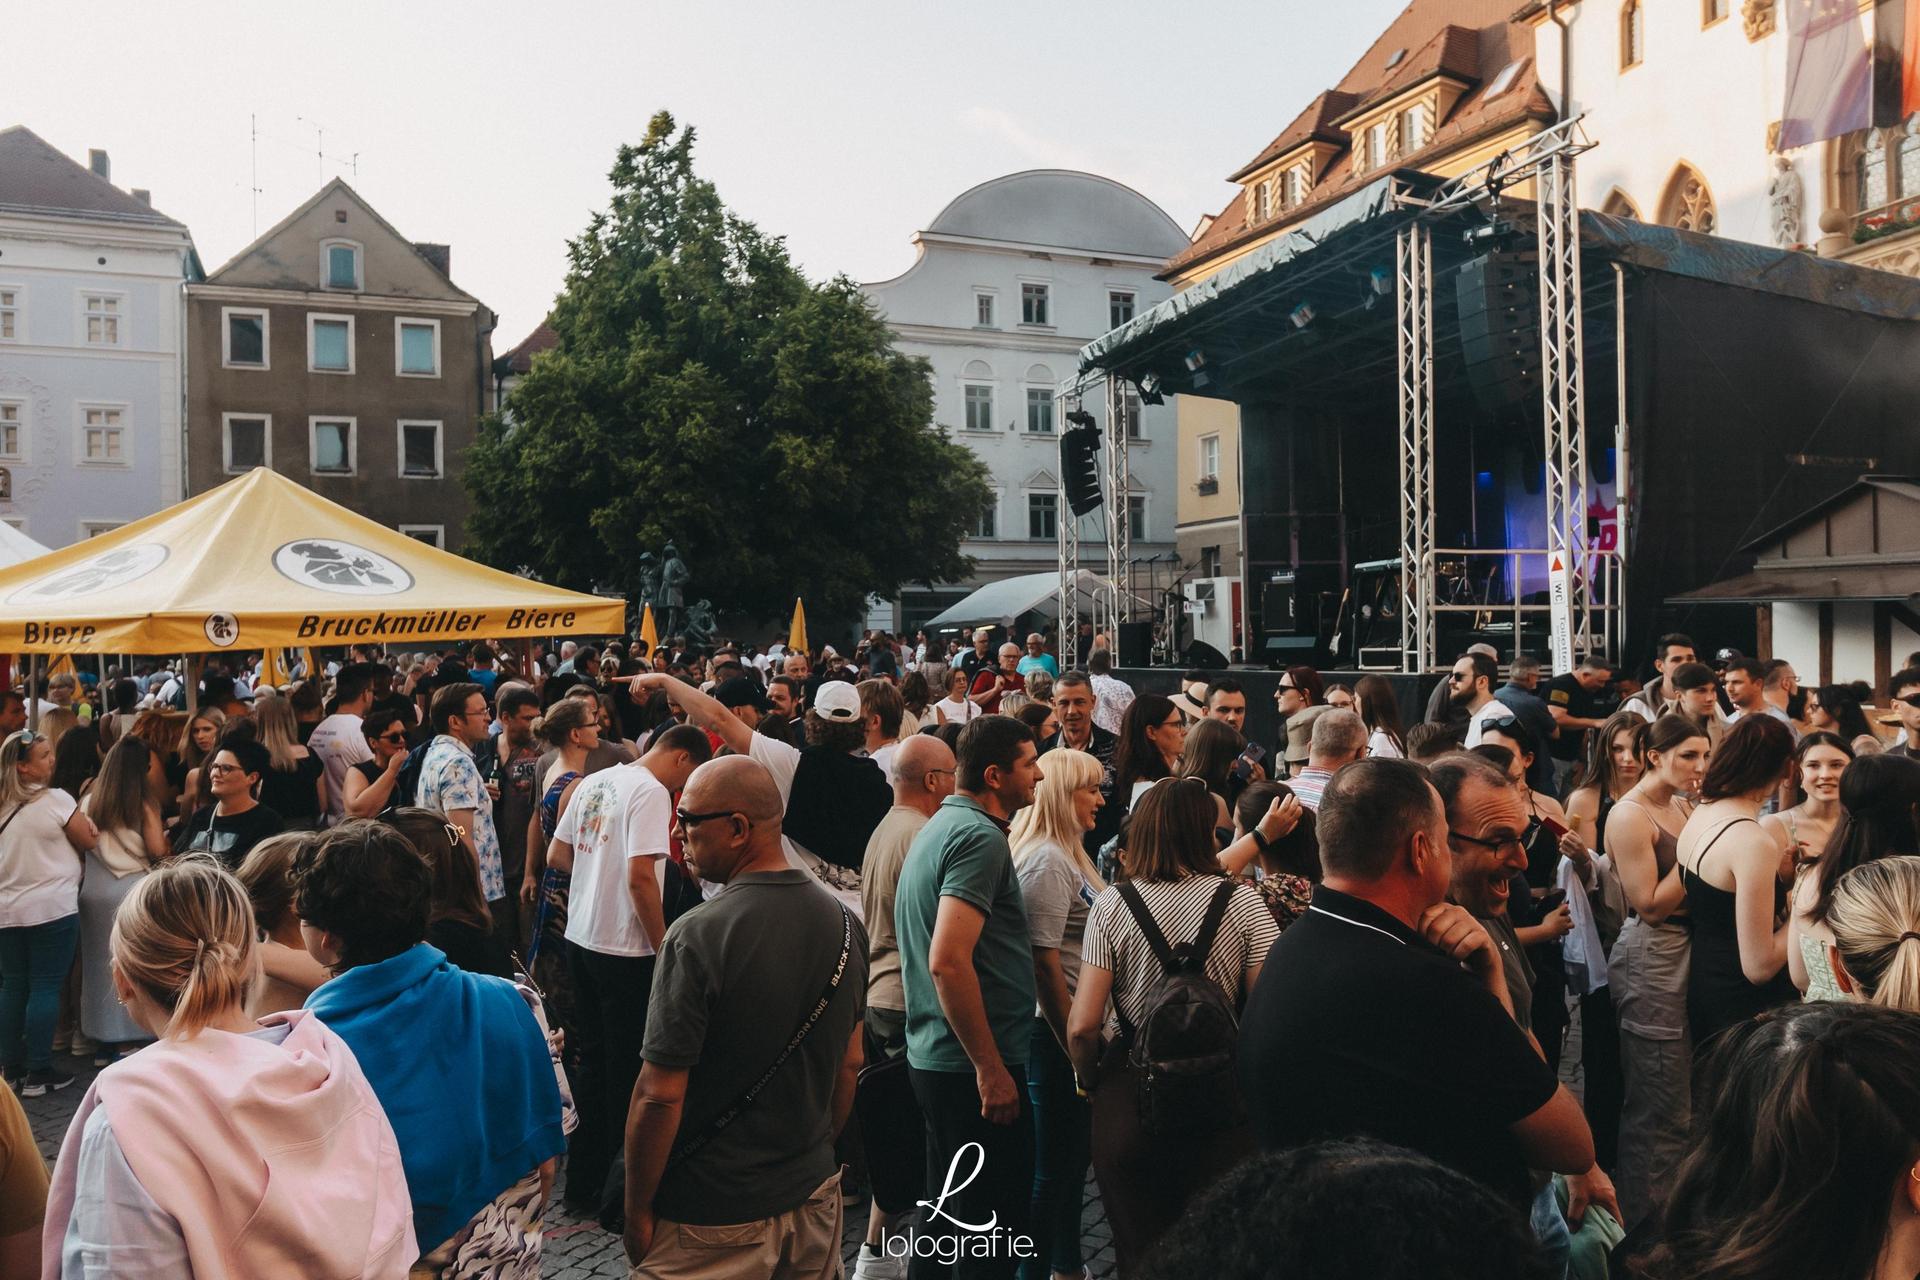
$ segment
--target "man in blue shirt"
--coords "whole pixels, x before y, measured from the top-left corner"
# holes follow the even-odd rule
[[[1016,672],[1023,677],[1034,671],[1043,671],[1056,679],[1059,675],[1058,660],[1047,651],[1043,637],[1036,632],[1026,636],[1026,653],[1018,662]]]

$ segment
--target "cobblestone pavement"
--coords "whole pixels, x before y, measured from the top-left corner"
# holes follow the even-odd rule
[[[557,1202],[549,1213],[542,1276],[568,1280],[628,1276],[628,1269],[619,1240],[593,1222],[576,1217]],[[76,1075],[75,1083],[67,1089],[22,1101],[41,1152],[51,1166],[73,1114],[95,1072],[89,1060],[56,1056],[55,1066]],[[1100,1200],[1090,1179],[1082,1238],[1089,1253],[1088,1269],[1095,1278],[1113,1275],[1112,1241]],[[865,1197],[847,1206],[844,1251],[849,1273],[863,1237],[869,1207]]]

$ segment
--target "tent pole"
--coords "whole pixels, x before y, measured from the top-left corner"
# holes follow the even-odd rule
[[[29,728],[37,731],[40,723],[39,679],[42,657],[39,653],[35,653],[28,656],[27,704],[29,709]]]
[[[183,653],[183,682],[185,690],[186,708],[189,717],[198,711],[198,692],[199,676],[197,655]]]

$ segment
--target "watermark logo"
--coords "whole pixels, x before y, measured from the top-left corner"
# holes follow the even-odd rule
[[[926,1210],[925,1229],[911,1235],[890,1236],[883,1243],[883,1253],[892,1258],[924,1257],[950,1265],[962,1259],[1030,1259],[1039,1256],[1033,1237],[1001,1229],[997,1210],[990,1210],[984,1222],[969,1222],[947,1209],[948,1201],[970,1187],[985,1169],[986,1157],[983,1145],[972,1141],[961,1146],[955,1153],[936,1199],[916,1201],[919,1208]],[[970,1160],[971,1166],[962,1177],[962,1165]]]
[[[8,596],[9,604],[31,604],[60,602],[125,586],[149,574],[168,559],[169,549],[164,543],[140,543],[96,555],[37,579]]]

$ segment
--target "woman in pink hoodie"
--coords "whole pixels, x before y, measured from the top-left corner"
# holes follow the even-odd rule
[[[123,900],[110,940],[115,989],[132,1016],[159,1041],[103,1070],[79,1106],[57,1162],[43,1232],[42,1280],[107,1275],[232,1280],[279,1276],[404,1278],[418,1254],[407,1187],[393,1130],[349,1048],[313,1015],[299,1010],[254,1021],[245,1010],[257,968],[253,915],[243,887],[210,856],[189,855],[155,869]]]

